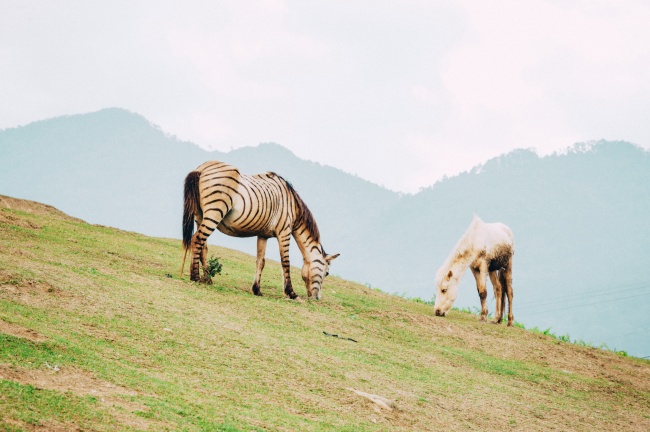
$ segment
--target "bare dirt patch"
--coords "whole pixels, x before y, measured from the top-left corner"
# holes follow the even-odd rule
[[[33,294],[56,293],[60,291],[47,282],[37,280],[16,275],[0,270],[0,286],[9,293],[26,293]]]
[[[17,428],[20,430],[31,431],[63,432],[74,432],[81,431],[81,429],[75,425],[70,424],[66,424],[50,421],[44,423],[34,424],[27,423],[22,421],[5,418],[0,417],[0,426],[11,426],[12,429]]]
[[[45,342],[48,338],[33,330],[16,324],[10,323],[0,320],[0,332],[14,336],[30,340],[34,342]]]
[[[19,275],[0,270],[0,295],[5,295],[24,304],[37,307],[45,306],[54,299],[59,300],[63,297],[68,297],[69,294],[45,281]]]
[[[132,414],[137,411],[144,412],[149,410],[148,406],[127,400],[123,396],[138,396],[137,392],[97,378],[87,371],[68,367],[60,368],[56,365],[47,365],[50,369],[30,369],[0,364],[0,379],[14,381],[24,385],[31,385],[38,389],[51,390],[63,392],[70,392],[78,396],[93,396],[102,404],[111,408],[110,413],[119,423],[138,429],[147,429],[152,426],[152,422]],[[47,427],[29,425],[28,430],[50,430]],[[53,429],[52,430],[70,430],[69,428]]]
[[[0,365],[0,379],[15,381],[27,385],[31,385],[39,389],[54,390],[64,392],[68,391],[80,396],[90,395],[96,397],[100,400],[118,395],[131,396],[138,395],[135,391],[98,379],[85,371],[73,368],[60,368],[50,365],[51,369],[28,369],[6,365]],[[142,409],[147,409],[143,405]]]

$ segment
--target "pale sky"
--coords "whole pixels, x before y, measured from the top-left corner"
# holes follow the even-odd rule
[[[515,148],[534,148],[543,155],[579,142],[602,139],[625,140],[650,149],[650,2],[643,0],[514,0],[436,1],[432,0],[250,1],[125,1],[57,0],[47,1],[0,0],[0,130],[55,116],[84,113],[117,106],[141,114],[167,132],[207,149],[227,150],[273,141],[293,151],[297,156],[341,169],[397,191],[416,192],[446,175],[453,175]]]

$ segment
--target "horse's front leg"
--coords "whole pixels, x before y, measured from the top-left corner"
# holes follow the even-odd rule
[[[503,290],[504,288],[501,284],[499,278],[499,271],[493,271],[489,273],[490,279],[494,289],[494,294],[496,301],[496,307],[495,316],[491,323],[497,324],[501,323],[503,315],[505,303],[505,298]]]
[[[290,275],[289,244],[290,246],[290,230],[277,236],[280,250],[281,263],[283,271],[284,285],[284,292],[287,297],[294,299],[298,297],[294,290],[293,291]]]
[[[476,281],[477,287],[478,292],[481,303],[481,311],[480,320],[485,322],[488,314],[487,300],[486,302],[487,295],[487,291],[486,287],[487,277],[488,273],[486,264],[482,264],[477,268],[472,268],[473,273]]]
[[[256,273],[252,288],[253,295],[262,296],[260,286],[261,278],[261,274],[265,265],[265,253],[267,242],[267,238],[257,237],[257,248],[256,269]]]

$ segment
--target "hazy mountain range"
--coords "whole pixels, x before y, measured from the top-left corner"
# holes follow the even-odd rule
[[[631,143],[602,141],[575,145],[562,153],[540,158],[531,150],[515,150],[457,176],[444,179],[414,195],[396,193],[334,168],[299,159],[280,145],[267,143],[223,153],[206,151],[162,131],[141,116],[121,109],[106,109],[95,113],[60,117],[0,131],[0,194],[44,202],[89,222],[113,226],[150,235],[181,238],[182,185],[186,174],[207,159],[227,161],[246,173],[274,171],[291,181],[317,218],[326,251],[342,255],[331,267],[331,273],[389,291],[430,300],[434,293],[433,276],[476,213],[487,222],[500,221],[509,225],[515,234],[514,313],[517,321],[593,343],[626,350],[637,356],[650,356],[649,319],[650,299],[650,153]],[[465,275],[456,307],[478,306],[478,299],[470,272]],[[216,233],[209,242],[254,253],[255,239],[235,239]],[[291,247],[292,264],[300,265],[299,249]],[[269,243],[270,258],[277,258],[274,243]]]

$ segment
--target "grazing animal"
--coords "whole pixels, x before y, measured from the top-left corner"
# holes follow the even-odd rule
[[[512,285],[512,266],[514,250],[514,238],[511,229],[502,223],[485,223],[479,217],[475,216],[468,229],[460,239],[444,263],[437,272],[436,277],[437,292],[434,307],[436,316],[445,316],[447,312],[452,306],[457,296],[458,285],[465,271],[469,267],[474,275],[481,304],[481,320],[485,322],[488,312],[486,301],[487,294],[486,283],[488,275],[494,288],[494,292],[496,300],[496,309],[495,318],[491,321],[496,324],[501,323],[505,307],[506,295],[509,303],[508,314],[508,326],[512,326],[514,319],[512,311],[513,292]]]
[[[279,245],[284,281],[284,294],[292,299],[297,297],[291,284],[289,255],[290,235],[294,237],[304,258],[302,274],[309,298],[320,299],[323,280],[328,273],[328,265],[340,254],[332,255],[326,254],[320,242],[320,234],[313,215],[290,183],[273,172],[255,175],[242,175],[237,168],[218,161],[208,161],[186,176],[184,191],[183,242],[186,252],[192,250],[191,281],[212,282],[206,271],[207,239],[215,229],[230,236],[243,237],[257,236],[256,273],[251,292],[261,296],[260,285],[261,274],[265,264],[265,251],[268,238],[277,237]],[[199,276],[199,261],[203,268],[203,280]],[[198,229],[194,234],[194,221]]]

